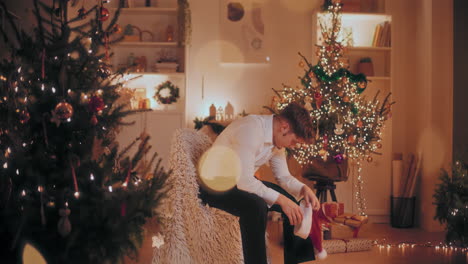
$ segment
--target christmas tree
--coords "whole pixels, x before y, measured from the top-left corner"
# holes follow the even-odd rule
[[[451,176],[446,170],[442,170],[440,178],[441,182],[437,185],[434,196],[436,208],[436,214],[434,219],[439,220],[441,224],[446,224],[446,228],[447,232],[446,237],[446,242],[463,247],[468,247],[468,178],[468,163],[465,161],[457,161],[452,168]]]
[[[360,161],[364,158],[372,162],[372,154],[378,154],[377,149],[382,147],[382,132],[385,120],[390,117],[390,94],[386,95],[381,103],[378,99],[379,95],[378,91],[373,100],[368,100],[363,94],[367,87],[368,80],[364,74],[354,74],[348,70],[344,57],[346,48],[341,41],[341,11],[342,4],[338,1],[325,1],[324,10],[327,21],[320,21],[323,40],[323,45],[319,46],[317,51],[318,63],[314,66],[303,56],[299,54],[302,58],[300,66],[304,68],[304,74],[300,79],[302,87],[293,88],[283,84],[283,90],[273,90],[278,95],[274,97],[272,111],[276,112],[282,109],[292,102],[297,102],[303,105],[310,111],[315,131],[315,142],[311,144],[304,144],[299,148],[291,151],[296,160],[302,165],[309,165],[315,162],[321,164],[325,162],[333,162],[338,165],[350,159],[357,162],[360,171]],[[362,181],[359,174],[358,194],[360,195]],[[364,207],[362,198],[358,209],[362,213]]]
[[[149,136],[143,133],[130,145],[119,151],[115,138],[119,126],[125,124],[121,119],[134,112],[118,100],[126,91],[119,79],[126,69],[110,72],[108,45],[121,38],[111,39],[119,27],[116,23],[120,9],[112,19],[102,1],[88,11],[81,8],[75,18],[69,20],[68,7],[73,2],[55,1],[50,5],[34,0],[34,12],[37,22],[33,36],[21,31],[6,11],[7,26],[0,28],[1,39],[9,49],[8,58],[0,62],[0,213],[0,250],[3,261],[14,261],[22,247],[27,242],[36,246],[49,263],[119,263],[125,255],[135,257],[143,238],[143,225],[148,217],[155,216],[167,174],[160,165],[160,160],[154,167],[155,153],[147,164],[143,162],[150,149],[148,142]],[[127,156],[129,149],[139,145],[134,157]],[[8,10],[4,2],[0,2],[4,10]]]

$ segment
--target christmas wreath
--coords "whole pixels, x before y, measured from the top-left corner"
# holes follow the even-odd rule
[[[170,104],[176,102],[179,97],[179,88],[177,87],[169,81],[166,81],[158,86],[154,96],[155,99],[162,104]]]

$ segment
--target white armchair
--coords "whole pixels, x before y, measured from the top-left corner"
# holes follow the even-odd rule
[[[199,190],[197,164],[200,157],[212,144],[211,140],[205,133],[191,129],[177,129],[174,135],[171,144],[170,168],[172,172],[167,181],[168,186],[167,195],[162,204],[164,215],[161,220],[161,233],[163,234],[165,243],[159,248],[154,249],[152,263],[171,264],[228,264],[243,263],[242,245],[238,218],[221,210],[204,205],[198,196]]]

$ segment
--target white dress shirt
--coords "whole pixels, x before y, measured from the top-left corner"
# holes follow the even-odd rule
[[[304,184],[290,174],[286,160],[285,149],[279,149],[274,146],[273,141],[273,115],[250,115],[234,121],[218,136],[213,145],[224,146],[229,147],[237,153],[241,162],[241,174],[237,185],[238,189],[253,193],[264,199],[269,206],[273,205],[279,196],[278,192],[266,186],[259,180],[253,177],[258,168],[269,161],[275,178],[280,186],[296,198],[299,198],[301,190]]]

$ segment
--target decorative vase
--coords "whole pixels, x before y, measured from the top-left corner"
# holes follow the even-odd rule
[[[357,69],[358,73],[361,73],[367,76],[374,76],[374,72],[373,63],[371,62],[359,62],[358,65]]]

